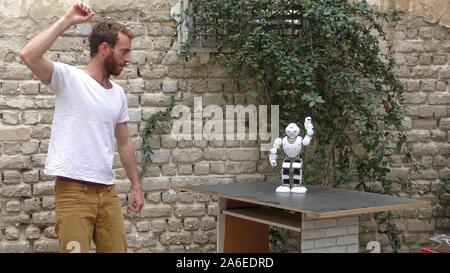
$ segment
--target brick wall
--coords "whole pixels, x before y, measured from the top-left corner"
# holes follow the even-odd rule
[[[27,41],[38,33],[57,15],[62,15],[69,1],[58,1],[62,7],[30,6],[31,10],[37,11],[47,8],[49,13],[31,12],[28,16],[9,9],[0,14],[0,252],[47,252],[57,251],[58,245],[54,229],[54,178],[43,173],[51,127],[55,99],[53,91],[34,78],[30,70],[21,63],[18,54]],[[114,162],[120,198],[126,215],[126,230],[130,252],[215,251],[216,235],[215,227],[217,204],[210,196],[174,192],[173,188],[178,186],[205,183],[226,183],[265,180],[264,171],[268,164],[259,164],[260,153],[255,141],[176,141],[169,134],[154,135],[152,146],[155,152],[143,183],[146,204],[139,216],[125,212],[126,195],[130,186],[117,154]],[[239,103],[242,99],[222,67],[212,64],[208,54],[199,54],[185,65],[179,60],[177,44],[170,48],[171,39],[177,33],[172,29],[175,24],[168,14],[175,1],[135,1],[131,4],[123,4],[112,0],[109,4],[97,2],[93,7],[105,17],[127,24],[137,36],[133,41],[131,63],[116,81],[126,90],[130,116],[129,127],[137,152],[141,142],[141,133],[146,121],[151,115],[167,106],[170,98],[180,88],[187,93],[184,103],[192,105],[193,96],[202,96],[204,107],[211,103],[222,105],[224,101],[220,93],[223,89],[230,93],[230,99]],[[82,67],[88,63],[89,57],[87,37],[98,16],[91,22],[70,28],[56,42],[46,56],[51,59]]]
[[[359,252],[359,217],[343,217],[341,218],[317,219],[312,219],[304,218],[302,224],[302,231],[301,235],[302,239],[301,252],[304,253],[355,253]]]

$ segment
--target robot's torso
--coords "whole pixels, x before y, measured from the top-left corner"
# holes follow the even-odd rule
[[[287,157],[292,158],[294,158],[298,157],[302,149],[302,137],[298,136],[297,136],[295,140],[292,144],[290,142],[289,144],[288,138],[286,135],[282,140],[283,150]]]

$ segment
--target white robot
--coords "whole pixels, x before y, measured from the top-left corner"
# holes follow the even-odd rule
[[[302,150],[302,147],[310,144],[313,134],[313,127],[311,117],[306,117],[304,124],[306,134],[304,138],[299,136],[300,130],[298,126],[294,123],[290,123],[286,129],[286,135],[283,139],[279,138],[275,139],[273,147],[269,156],[269,160],[272,167],[277,165],[277,155],[278,149],[282,146],[284,152],[286,156],[283,162],[281,171],[282,181],[282,185],[276,188],[276,192],[281,193],[306,193],[308,188],[301,186],[302,182],[302,161],[299,156]],[[290,187],[290,174],[291,166],[293,169],[293,188]]]

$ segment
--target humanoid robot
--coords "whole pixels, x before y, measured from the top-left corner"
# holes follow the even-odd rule
[[[276,192],[281,193],[307,193],[307,188],[301,185],[302,183],[302,162],[300,155],[303,146],[308,146],[311,142],[313,134],[313,127],[311,117],[306,117],[304,123],[306,134],[304,138],[299,136],[300,130],[298,126],[294,123],[290,123],[285,130],[287,135],[283,139],[279,138],[275,139],[273,147],[269,156],[269,160],[272,167],[277,165],[277,155],[278,149],[282,146],[285,156],[282,166],[281,174],[282,178],[282,185],[276,188]],[[290,186],[290,173],[291,167],[293,170],[293,187]]]

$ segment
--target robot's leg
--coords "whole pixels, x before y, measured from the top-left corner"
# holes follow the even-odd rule
[[[293,181],[293,185],[296,186],[300,186],[302,182],[302,164],[301,160],[296,160],[293,164],[293,175],[294,173]]]
[[[285,160],[282,165],[281,173],[282,179],[282,185],[278,187],[277,186],[276,192],[290,192],[290,179],[289,174],[290,170],[291,162],[287,160]]]
[[[307,189],[305,188],[307,187],[301,186],[302,180],[302,161],[300,160],[296,160],[293,164],[293,171],[294,175],[293,180],[293,187],[291,190],[291,192],[296,193],[306,193]]]

